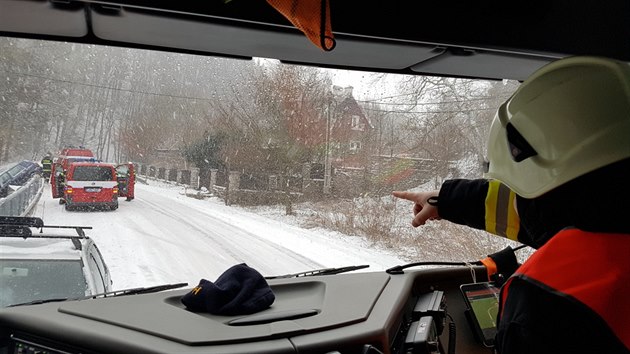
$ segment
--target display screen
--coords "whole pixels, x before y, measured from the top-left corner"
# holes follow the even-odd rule
[[[487,287],[489,288],[478,290],[468,291],[467,295],[471,303],[472,309],[479,324],[482,329],[496,327],[496,320],[498,313],[498,303],[499,289],[495,287]]]
[[[472,312],[472,316],[483,336],[483,340],[484,344],[490,344],[494,343],[494,338],[496,334],[496,322],[498,314],[499,302],[499,293],[500,289],[488,283],[463,284],[461,288]]]

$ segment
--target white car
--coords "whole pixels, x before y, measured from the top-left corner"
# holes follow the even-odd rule
[[[81,298],[110,291],[112,283],[108,269],[96,244],[82,232],[86,227],[54,227],[57,232],[33,233],[29,226],[11,226],[19,223],[33,225],[30,221],[41,222],[41,219],[27,218],[4,218],[0,219],[0,307],[4,307],[43,300],[58,299]],[[45,231],[53,230],[44,226]],[[78,230],[73,231],[67,228]]]

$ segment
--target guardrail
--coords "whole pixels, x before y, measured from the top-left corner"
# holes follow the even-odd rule
[[[28,215],[42,194],[45,181],[40,175],[35,175],[18,189],[4,198],[0,199],[0,215],[5,216],[24,216]]]

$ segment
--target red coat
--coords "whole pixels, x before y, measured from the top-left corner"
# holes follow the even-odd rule
[[[497,349],[502,353],[525,352],[547,352],[543,347],[551,346],[548,352],[584,353],[630,353],[630,234],[620,234],[586,232],[576,229],[565,229],[554,236],[522,265],[502,288],[497,341]]]

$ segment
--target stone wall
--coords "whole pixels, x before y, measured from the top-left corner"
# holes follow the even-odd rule
[[[197,168],[181,169],[138,164],[136,170],[138,174],[147,178],[183,185],[199,190],[203,187],[215,195],[240,204],[271,204],[289,200],[312,200],[328,197],[324,193],[324,181],[321,175],[322,166],[315,164],[304,164],[300,175],[291,176],[275,175],[250,175],[235,171],[226,172],[215,169],[201,171]],[[337,167],[332,169],[331,177],[332,197],[350,198],[366,195],[385,195],[394,190],[404,190],[416,187],[432,179],[437,169],[449,165],[426,159],[375,157],[367,168],[349,168]]]

